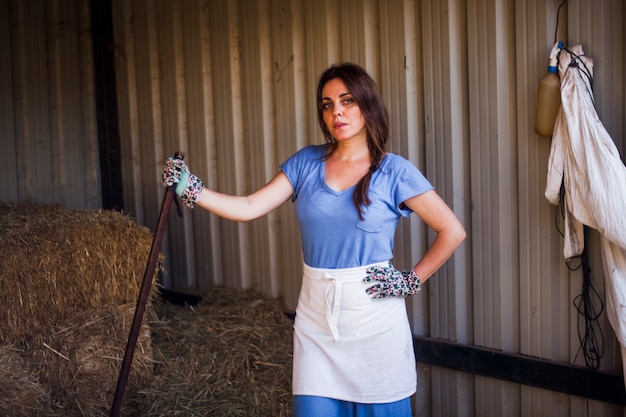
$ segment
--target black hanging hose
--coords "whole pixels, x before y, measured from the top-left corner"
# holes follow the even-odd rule
[[[602,330],[598,322],[601,315],[604,309],[604,305],[597,291],[591,282],[591,269],[589,265],[586,247],[581,255],[581,266],[583,275],[582,290],[581,294],[574,298],[573,303],[578,312],[578,335],[580,343],[580,347],[574,360],[575,362],[579,354],[583,355],[587,367],[591,369],[598,369],[604,352],[604,343]],[[585,226],[585,236],[588,231],[587,226]]]
[[[604,353],[604,342],[602,330],[599,323],[599,319],[604,310],[604,305],[600,296],[592,283],[592,276],[591,269],[588,258],[587,243],[589,230],[588,226],[584,226],[584,238],[585,246],[581,255],[567,260],[566,265],[571,271],[582,270],[583,278],[581,293],[573,299],[573,303],[578,313],[578,323],[577,327],[580,346],[574,359],[574,363],[582,353],[586,366],[591,369],[598,369],[600,365],[600,361]],[[565,208],[563,203],[565,196],[564,186],[562,184],[560,197],[556,213],[564,217]],[[557,230],[562,236],[564,235],[558,226],[558,222],[556,222]]]
[[[558,41],[558,37],[559,17],[562,6],[563,8],[569,1],[570,0],[565,0],[561,2],[557,9],[556,20],[555,31],[554,40],[553,44],[557,42]]]

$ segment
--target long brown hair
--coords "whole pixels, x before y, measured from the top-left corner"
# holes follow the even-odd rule
[[[371,161],[371,166],[369,171],[356,185],[353,196],[353,201],[361,219],[363,219],[363,207],[369,206],[371,202],[368,195],[369,185],[373,174],[378,168],[385,154],[386,144],[389,137],[389,127],[388,112],[375,82],[369,74],[361,67],[352,63],[344,63],[331,66],[320,76],[317,89],[318,122],[327,143],[331,144],[331,148],[326,158],[330,157],[336,149],[337,141],[332,136],[324,123],[323,116],[322,89],[328,81],[339,78],[343,81],[362,112],[366,123],[367,140]]]

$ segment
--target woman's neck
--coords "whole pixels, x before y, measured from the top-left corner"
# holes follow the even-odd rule
[[[364,159],[370,159],[370,153],[366,141],[341,141],[336,143],[333,151],[331,151],[331,158],[338,160],[347,162],[360,161]]]

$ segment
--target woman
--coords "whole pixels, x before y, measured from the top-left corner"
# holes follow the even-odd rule
[[[303,277],[294,326],[293,410],[296,417],[323,416],[411,416],[410,397],[416,392],[417,379],[411,332],[403,298],[418,292],[420,287],[452,254],[465,238],[463,226],[420,171],[404,158],[386,151],[389,130],[387,111],[374,81],[360,66],[347,63],[330,67],[321,75],[317,90],[318,120],[327,143],[308,146],[295,153],[280,166],[280,172],[262,188],[247,196],[233,196],[206,189],[198,178],[190,174],[185,164],[179,160],[167,159],[162,180],[164,186],[176,185],[176,191],[188,207],[196,205],[225,218],[237,221],[248,221],[267,214],[290,199],[294,202],[301,233],[304,264]],[[436,232],[436,239],[413,268],[406,271],[396,270],[391,263],[394,235],[399,218],[408,216],[412,211]]]

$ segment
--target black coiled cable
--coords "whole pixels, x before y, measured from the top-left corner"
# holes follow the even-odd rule
[[[585,246],[581,255],[566,260],[567,267],[572,271],[582,269],[583,279],[581,293],[573,299],[573,304],[578,313],[578,325],[577,327],[580,346],[574,359],[575,364],[581,354],[585,361],[585,365],[591,369],[598,369],[600,365],[600,361],[604,353],[604,344],[603,333],[599,321],[600,317],[604,310],[604,304],[599,294],[592,283],[592,275],[588,257],[587,244],[588,227],[584,225],[584,236]],[[556,213],[564,217],[565,213],[564,200],[565,191],[562,184]],[[557,220],[556,227],[558,232],[563,236],[565,235],[560,228]]]

